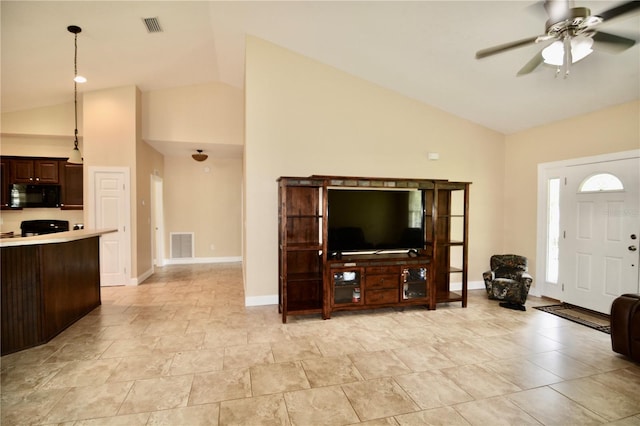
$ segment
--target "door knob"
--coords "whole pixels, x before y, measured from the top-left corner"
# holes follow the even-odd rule
[[[628,250],[631,251],[636,251],[637,249],[638,248],[634,245],[632,245],[628,247]]]

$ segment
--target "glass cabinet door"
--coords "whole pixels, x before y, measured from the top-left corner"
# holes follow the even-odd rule
[[[403,284],[402,297],[403,300],[408,300],[422,298],[426,298],[428,294],[427,289],[427,268],[423,267],[412,267],[408,268],[404,268],[402,272],[402,280]]]
[[[351,269],[347,270],[343,270],[332,272],[333,298],[334,305],[349,304],[361,304],[363,299],[362,298],[361,277],[362,275],[360,269]]]

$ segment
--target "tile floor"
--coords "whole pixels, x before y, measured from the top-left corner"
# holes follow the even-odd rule
[[[608,335],[531,308],[546,301],[530,296],[527,312],[507,310],[488,300],[483,291],[470,291],[469,308],[461,309],[460,304],[440,305],[434,312],[418,308],[335,314],[331,320],[324,321],[318,317],[291,318],[284,326],[275,306],[245,308],[240,264],[163,267],[141,286],[102,288],[103,305],[45,345],[1,358],[1,425],[234,425],[341,425],[345,424],[394,425],[444,424],[449,425],[544,425],[593,424],[640,425],[640,366],[612,352]]]

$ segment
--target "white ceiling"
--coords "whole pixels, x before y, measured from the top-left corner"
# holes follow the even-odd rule
[[[84,91],[135,84],[143,91],[216,81],[242,88],[244,78],[244,39],[247,34],[259,37],[387,88],[503,133],[507,134],[638,99],[640,95],[640,46],[636,45],[619,55],[598,51],[573,66],[569,79],[555,78],[555,68],[543,65],[530,75],[516,78],[516,72],[544,46],[532,45],[480,60],[474,59],[475,52],[480,49],[543,33],[546,17],[540,1],[290,1],[284,2],[200,1],[1,1],[2,111],[11,111],[72,101],[73,37],[65,27],[74,24],[84,29],[79,36],[78,71],[90,80],[78,89]],[[640,13],[611,22],[605,31],[638,40],[640,36]],[[618,1],[578,1],[576,5],[590,7],[594,14],[617,5]],[[141,18],[157,17],[164,32],[148,34]]]

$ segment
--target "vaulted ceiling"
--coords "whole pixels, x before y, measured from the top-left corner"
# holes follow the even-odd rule
[[[572,67],[569,78],[555,77],[556,67],[542,65],[529,75],[516,77],[516,72],[545,46],[534,44],[480,60],[475,59],[475,52],[483,48],[544,33],[546,16],[540,1],[256,1],[1,1],[2,111],[12,111],[72,101],[73,37],[67,30],[68,25],[80,25],[78,71],[90,80],[78,89],[84,91],[136,84],[142,91],[217,81],[242,88],[244,77],[244,41],[247,34],[261,38],[389,89],[506,134],[638,99],[640,95],[640,46],[636,45],[619,54],[598,50]],[[613,21],[606,28],[607,32],[638,40],[640,36],[640,13]],[[619,4],[615,1],[578,1],[576,5],[589,7],[594,14]],[[149,33],[142,19],[156,17],[163,32]]]

